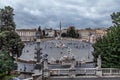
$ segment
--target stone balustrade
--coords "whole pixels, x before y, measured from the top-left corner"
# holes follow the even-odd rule
[[[98,77],[107,76],[120,76],[120,69],[116,68],[100,68],[102,69],[94,68],[84,68],[72,69],[69,68],[65,69],[52,69],[48,71],[50,71],[50,75],[55,76],[70,76],[68,75],[73,74],[77,76],[84,76],[82,75],[87,76],[100,76]]]

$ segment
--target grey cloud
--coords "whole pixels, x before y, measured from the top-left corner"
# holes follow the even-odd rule
[[[67,27],[71,25],[73,25],[79,28],[94,27],[108,27],[112,25],[111,19],[110,16],[113,12],[119,11],[120,5],[119,7],[120,0],[40,0],[36,1],[30,0],[1,0],[0,4],[1,3],[0,7],[5,7],[3,6],[9,5],[13,7],[15,12],[15,21],[18,29],[19,28],[35,28],[39,26],[40,25],[44,27],[47,27],[58,28],[60,20],[63,24],[62,25],[63,27]]]

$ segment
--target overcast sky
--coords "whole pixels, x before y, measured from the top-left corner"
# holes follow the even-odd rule
[[[14,19],[16,23],[16,27],[19,28],[37,28],[40,24],[43,28],[45,27],[50,28],[50,27],[54,28],[58,28],[60,21],[62,22],[62,27],[66,28],[67,27],[71,25],[75,26],[78,28],[82,28],[93,27],[91,28],[100,27],[108,27],[112,25],[111,19],[110,15],[114,12],[116,12],[120,11],[120,0],[0,0],[0,8],[3,8],[4,6],[8,6],[8,5],[14,8],[14,12],[15,14]]]

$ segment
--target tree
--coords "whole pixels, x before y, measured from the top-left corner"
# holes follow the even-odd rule
[[[57,32],[58,31],[54,30],[54,37],[57,37]]]
[[[43,37],[45,37],[46,36],[45,31],[45,30],[42,31]]]
[[[24,45],[17,33],[13,31],[4,31],[0,33],[0,50],[4,48],[4,49],[9,51],[10,54],[11,52],[13,56],[17,56],[16,55],[19,57],[21,55],[23,47],[24,47]]]
[[[1,50],[0,53],[0,77],[2,77],[7,74],[9,75],[10,71],[15,70],[17,66],[14,62],[12,57],[11,57],[7,51],[5,51]]]
[[[111,15],[112,21],[114,24],[115,25],[120,25],[120,12],[116,12],[115,14],[115,12]]]
[[[68,30],[68,36],[74,38],[75,36],[75,27],[74,26],[70,26]]]
[[[99,55],[101,55],[102,63],[102,67],[109,68],[107,67],[112,68],[120,68],[120,62],[119,64],[120,60],[120,35],[119,37],[120,33],[120,24],[119,26],[120,20],[120,13],[118,12],[116,13],[114,13],[111,15],[114,25],[108,29],[107,34],[102,37],[101,36],[98,40],[97,38],[97,42],[93,45],[94,50],[93,54],[94,58],[94,61],[97,62],[97,59]]]
[[[16,66],[16,64],[14,64],[14,56],[18,55],[16,56],[19,57],[21,55],[23,47],[24,47],[24,43],[21,41],[20,37],[15,31],[15,23],[13,17],[14,13],[13,15],[13,8],[12,8],[9,6],[6,7],[2,9],[0,9],[0,79],[5,75],[10,73],[10,71],[12,71]]]
[[[67,37],[67,34],[66,33],[62,33],[61,36],[62,37]]]
[[[12,53],[14,56],[15,54],[19,57],[21,54],[22,50],[24,46],[24,44],[21,40],[19,35],[15,32],[15,24],[13,16],[14,15],[13,12],[13,8],[12,8],[9,6],[6,7],[2,9],[0,9],[0,14],[1,14],[0,18],[1,16],[0,21],[1,22],[0,29],[0,51],[3,47],[4,48],[10,52],[8,53]]]
[[[79,36],[78,32],[76,31],[74,26],[70,26],[67,31],[67,36],[70,37],[74,38],[78,38]]]
[[[78,34],[76,31],[75,38],[79,38],[80,34],[79,36],[79,32]]]
[[[84,29],[86,30],[93,30],[89,27],[87,28]]]
[[[11,6],[7,6],[3,9],[0,9],[0,23],[1,21],[0,25],[1,23],[0,27],[0,31],[4,31],[7,30],[12,31],[10,30],[15,30],[15,23],[13,19],[14,19],[13,16],[14,16],[13,12],[13,8],[9,7]]]

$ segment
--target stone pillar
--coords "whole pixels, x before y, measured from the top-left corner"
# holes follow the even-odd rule
[[[98,77],[102,77],[102,73],[101,66],[101,56],[99,54],[97,61],[97,69],[96,74]]]
[[[76,77],[75,70],[75,68],[73,69],[70,68],[69,71],[69,77],[72,78]]]
[[[50,75],[48,68],[48,60],[46,59],[44,59],[44,63],[43,74],[44,78],[48,78]]]
[[[69,68],[74,69],[75,67],[75,61],[74,56],[71,61],[71,67]]]
[[[71,67],[69,68],[74,69],[75,67],[74,63],[71,63]]]
[[[46,58],[44,61],[44,69],[48,69],[48,60]]]
[[[98,69],[96,72],[97,77],[102,77],[102,70]]]
[[[71,66],[69,72],[69,76],[72,78],[76,76],[75,71],[75,60],[76,59],[72,58]]]

